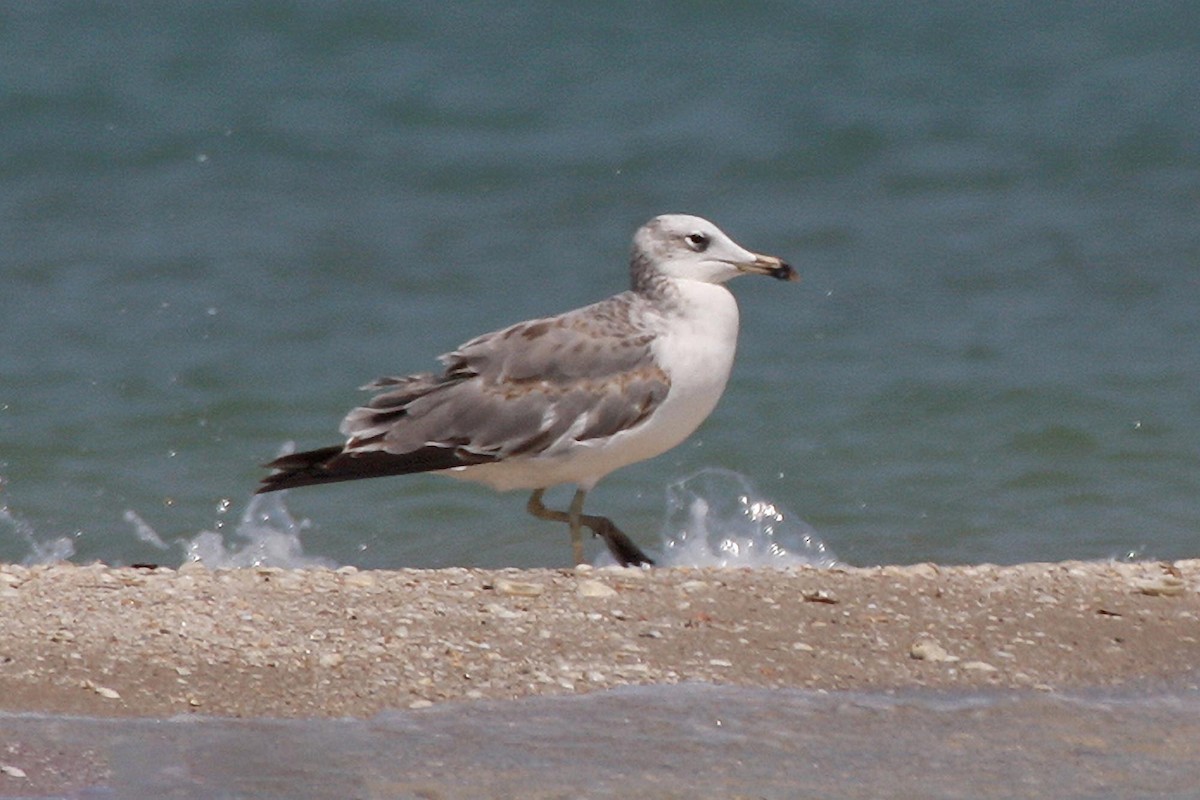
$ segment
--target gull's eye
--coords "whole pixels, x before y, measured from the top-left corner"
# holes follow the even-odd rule
[[[710,244],[710,238],[705,234],[697,232],[685,235],[685,240],[692,249],[697,252],[704,252]]]

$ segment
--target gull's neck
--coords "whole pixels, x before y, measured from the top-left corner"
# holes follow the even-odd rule
[[[640,252],[636,252],[631,256],[630,267],[630,280],[632,290],[640,295],[653,296],[666,280],[665,276],[654,269],[646,255]]]

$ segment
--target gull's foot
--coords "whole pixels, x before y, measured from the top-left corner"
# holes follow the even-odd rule
[[[619,529],[608,518],[589,515],[585,521],[595,534],[603,539],[610,552],[621,566],[652,566],[655,562],[643,552],[630,538]]]

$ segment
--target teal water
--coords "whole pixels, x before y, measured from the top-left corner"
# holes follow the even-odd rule
[[[744,314],[739,358],[727,396],[697,436],[674,452],[609,476],[588,500],[649,547],[658,539],[668,484],[708,466],[735,471],[814,530],[840,559],[859,564],[1197,556],[1200,533],[1200,7],[1183,1],[1112,5],[904,3],[620,4],[583,11],[538,1],[504,9],[481,3],[23,4],[0,10],[0,560],[37,558],[39,545],[65,540],[78,560],[179,562],[178,540],[232,530],[266,461],[288,440],[303,448],[336,442],[336,425],[370,378],[431,368],[434,357],[473,335],[525,318],[578,306],[623,289],[629,236],[647,217],[674,210],[706,215],[750,248],[786,256],[804,277],[798,286],[745,279],[733,285]],[[524,498],[426,476],[291,492],[283,499],[309,556],[362,566],[553,565],[568,559],[562,531],[524,515]],[[172,547],[165,552],[137,533],[148,529]]]

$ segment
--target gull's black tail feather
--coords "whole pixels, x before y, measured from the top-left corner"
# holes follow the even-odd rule
[[[277,471],[263,478],[256,494],[299,487],[378,477],[409,474],[448,469],[493,461],[493,457],[469,453],[461,448],[451,447],[426,446],[410,453],[394,454],[379,450],[346,451],[342,446],[333,446],[284,455],[264,465]]]

